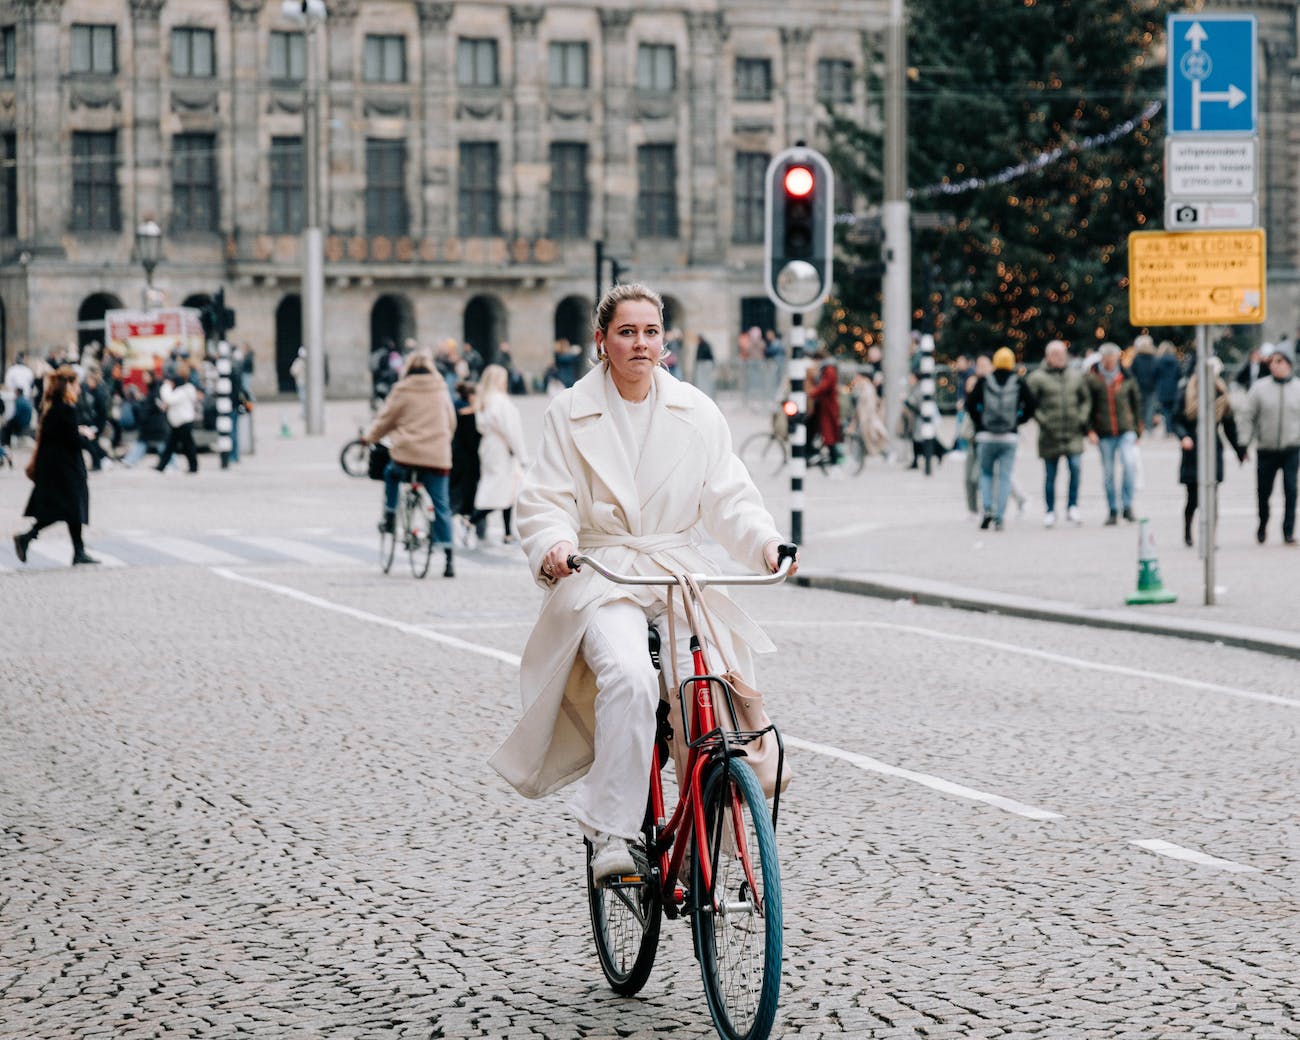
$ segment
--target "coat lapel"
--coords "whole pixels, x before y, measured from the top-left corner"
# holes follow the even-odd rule
[[[645,448],[642,453],[636,473],[636,490],[640,504],[648,502],[675,470],[693,443],[689,414],[695,403],[679,381],[663,370],[657,369],[654,373],[656,392],[661,402],[653,414]]]
[[[640,510],[637,488],[624,459],[617,430],[608,410],[603,367],[597,366],[575,384],[570,409],[574,444],[593,471],[610,490],[625,514],[629,531],[639,532]]]

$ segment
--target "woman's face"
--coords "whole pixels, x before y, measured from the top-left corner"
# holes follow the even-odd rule
[[[607,329],[595,331],[598,348],[607,355],[613,374],[617,381],[639,383],[649,379],[663,352],[662,331],[659,309],[648,300],[628,300],[619,304]]]

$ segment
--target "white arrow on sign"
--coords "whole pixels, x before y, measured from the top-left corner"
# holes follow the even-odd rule
[[[1201,82],[1209,76],[1212,65],[1209,55],[1202,50],[1202,45],[1208,38],[1208,34],[1199,22],[1193,22],[1183,38],[1191,42],[1192,51],[1183,57],[1182,68],[1184,75],[1192,81],[1192,130],[1201,130],[1201,102],[1227,102],[1229,109],[1233,109],[1246,100],[1248,95],[1234,84],[1229,84],[1227,91],[1202,91]]]

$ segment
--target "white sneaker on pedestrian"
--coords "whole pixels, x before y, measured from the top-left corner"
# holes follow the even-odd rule
[[[1055,526],[1056,522],[1056,514],[1052,511],[1045,512],[1044,521],[1044,526],[1047,528],[1051,528]]]
[[[593,882],[598,883],[610,876],[635,872],[636,865],[626,840],[617,836],[597,832],[594,842],[590,866]]]
[[[1081,525],[1082,521],[1080,512],[1077,506],[1069,506],[1067,510],[1067,519],[1070,524],[1077,526]]]

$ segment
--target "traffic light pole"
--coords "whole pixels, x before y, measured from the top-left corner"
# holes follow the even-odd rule
[[[806,472],[807,446],[807,397],[805,389],[806,361],[804,355],[807,330],[803,323],[803,312],[795,311],[792,315],[791,354],[788,370],[790,381],[790,399],[795,408],[795,414],[789,417],[790,428],[788,432],[791,451],[791,542],[802,545],[802,533],[804,498],[803,483]]]

